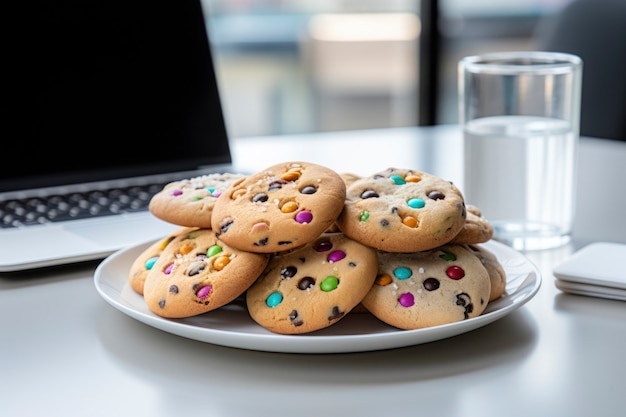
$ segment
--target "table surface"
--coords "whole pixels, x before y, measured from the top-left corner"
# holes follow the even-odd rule
[[[457,416],[622,416],[626,407],[625,385],[626,365],[626,302],[565,294],[555,288],[552,268],[583,245],[596,241],[626,242],[625,183],[626,143],[583,137],[580,148],[577,214],[572,244],[556,249],[524,253],[541,271],[543,283],[536,296],[519,309],[501,319],[471,332],[421,345],[381,351],[334,354],[271,353],[225,347],[187,339],[150,327],[118,311],[99,296],[92,281],[97,262],[18,274],[0,274],[0,414],[4,416],[170,416],[174,415],[245,416],[383,416],[406,415]],[[302,160],[320,163],[338,171],[365,175],[391,166],[421,169],[462,184],[461,133],[455,125],[235,139],[232,144],[235,167],[251,172],[285,160]]]

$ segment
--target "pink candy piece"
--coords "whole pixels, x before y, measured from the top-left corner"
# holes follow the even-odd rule
[[[172,191],[172,196],[179,196],[183,194],[183,191],[179,189],[176,189]]]
[[[268,224],[265,222],[259,222],[255,224],[254,224],[251,229],[251,233],[256,233],[269,230],[269,224]]]
[[[307,224],[311,222],[313,218],[313,216],[311,212],[307,211],[302,211],[298,213],[297,213],[295,217],[295,220],[299,223],[303,224]]]
[[[346,256],[345,252],[344,252],[340,250],[336,250],[329,253],[327,258],[329,262],[337,262],[341,260]]]
[[[172,264],[174,263],[170,264],[165,268],[163,272],[168,275],[171,274],[172,270],[173,270],[174,264]]]
[[[208,297],[212,290],[212,287],[210,286],[206,286],[199,289],[196,294],[198,298],[199,298],[202,300],[206,299]]]
[[[414,305],[414,295],[408,292],[400,295],[399,299],[398,297],[398,302],[404,307],[410,307]]]

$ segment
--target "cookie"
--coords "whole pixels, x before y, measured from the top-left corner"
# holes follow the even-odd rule
[[[269,261],[268,255],[239,251],[218,240],[212,229],[197,229],[177,236],[164,248],[156,262],[147,274],[144,285],[143,295],[147,305],[152,312],[162,317],[171,318],[181,318],[194,316],[214,310],[230,302],[244,293],[260,275]]]
[[[481,262],[472,252],[460,245],[445,245],[438,248],[422,252],[404,253],[379,252],[379,271],[375,283],[362,301],[363,306],[380,320],[392,326],[405,330],[424,328],[456,322],[479,316],[487,307],[491,291],[489,274]]]
[[[132,289],[142,296],[143,294],[143,288],[146,277],[158,259],[160,255],[167,245],[178,235],[192,231],[195,228],[183,228],[174,232],[162,239],[153,243],[142,252],[134,261],[131,265],[129,273],[129,283]]]
[[[361,178],[361,177],[355,174],[349,173],[342,173],[340,175],[344,181],[346,188],[353,182]],[[335,221],[326,231],[326,233],[341,233],[341,232]]]
[[[507,280],[506,276],[506,272],[496,256],[490,251],[481,245],[475,244],[470,245],[465,246],[476,255],[485,267],[489,275],[491,283],[491,291],[489,301],[493,301],[501,297],[505,293]]]
[[[487,242],[493,237],[493,228],[489,222],[482,214],[478,207],[471,205],[466,205],[467,214],[465,224],[458,234],[452,239],[450,243],[467,244],[475,244]]]
[[[347,187],[353,183],[355,181],[362,178],[362,177],[356,174],[345,172],[341,174],[340,174],[346,186]]]
[[[406,169],[389,168],[385,171],[356,180],[347,188],[345,207],[337,221],[338,228],[344,233],[355,240],[383,251],[398,252],[414,252],[432,249],[449,242],[459,233],[465,223],[466,213],[464,199],[458,188],[450,182],[428,173]]]
[[[377,272],[378,260],[376,251],[349,238],[342,234],[323,234],[314,241],[298,249],[273,256],[265,272],[249,289],[246,294],[246,302],[250,315],[257,323],[273,332],[283,334],[302,334],[325,328],[338,322],[357,306],[372,286]]]
[[[168,184],[151,198],[149,205],[150,212],[157,218],[176,225],[194,227],[211,228],[211,218],[214,205],[219,196],[232,182],[243,177],[243,175],[230,173],[217,173],[204,175],[188,179],[172,182]]]
[[[343,207],[346,191],[343,179],[331,169],[316,164],[305,162],[286,162],[272,166],[233,183],[216,202],[212,217],[212,227],[218,234],[220,239],[233,247],[250,252],[271,253],[289,250],[309,243],[326,231],[336,220]]]

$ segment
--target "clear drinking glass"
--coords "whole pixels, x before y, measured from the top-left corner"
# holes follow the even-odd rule
[[[575,212],[575,202],[582,74],[582,59],[572,54],[534,51],[494,53],[465,57],[459,61],[459,115],[464,134],[464,167],[463,192],[467,203],[477,206],[494,227],[494,238],[519,250],[547,249],[569,243]]]

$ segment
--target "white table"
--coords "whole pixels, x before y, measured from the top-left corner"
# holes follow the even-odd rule
[[[543,284],[538,294],[520,309],[498,321],[474,331],[451,338],[417,346],[376,352],[314,355],[269,353],[223,347],[186,339],[149,327],[119,312],[98,296],[93,283],[94,263],[30,273],[0,275],[0,415],[5,416],[246,416],[388,416],[411,415],[444,416],[622,416],[626,407],[626,302],[563,294],[555,288],[552,268],[581,245],[598,240],[626,242],[626,168],[626,143],[586,138],[581,141],[578,211],[573,244],[557,249],[526,254],[543,272]],[[339,171],[366,174],[393,166],[425,170],[460,183],[460,133],[455,126],[315,134],[273,138],[250,138],[233,140],[234,163],[249,172],[280,161],[300,159],[320,163]]]

